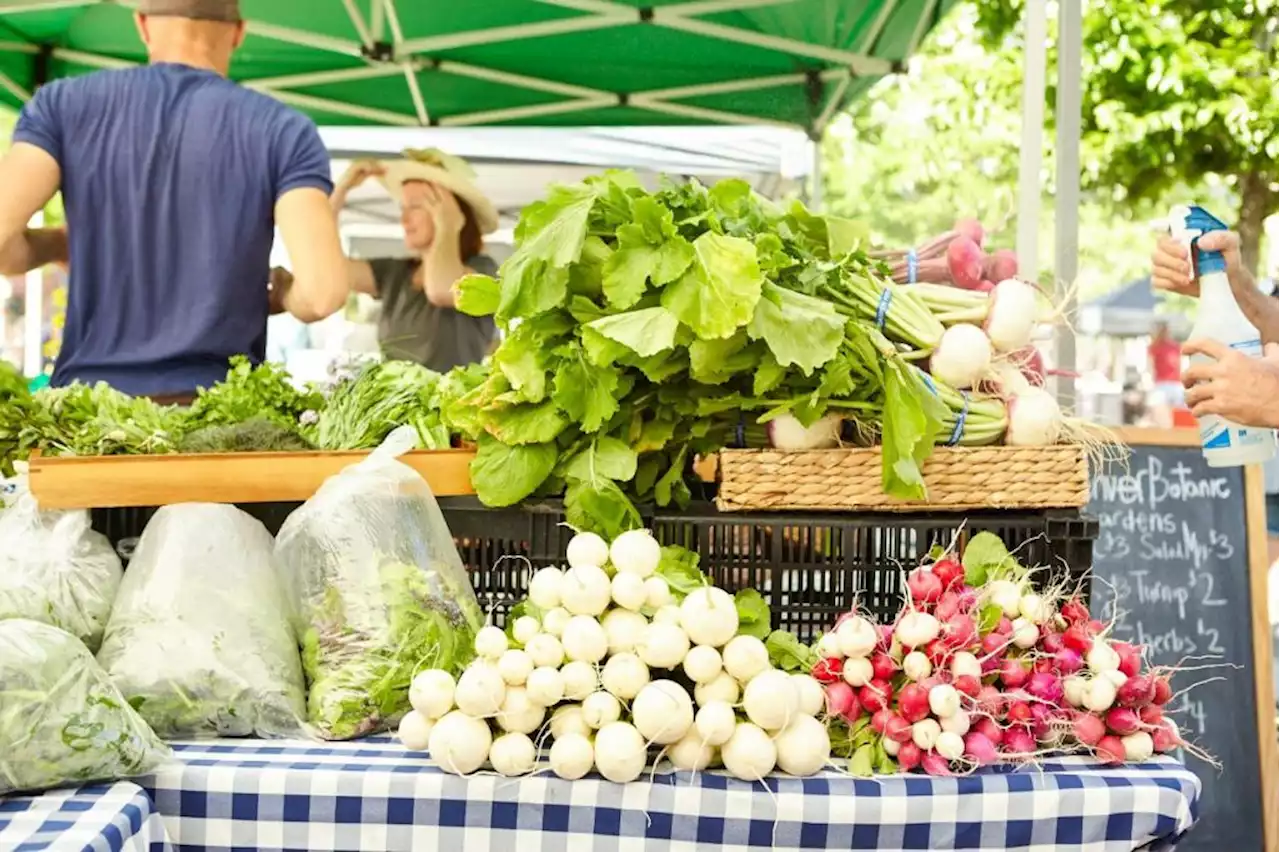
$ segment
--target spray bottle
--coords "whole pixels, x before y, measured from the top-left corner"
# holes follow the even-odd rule
[[[1204,338],[1216,340],[1251,357],[1262,357],[1263,349],[1259,333],[1246,317],[1236,301],[1227,276],[1225,259],[1220,252],[1199,250],[1195,262],[1200,279],[1200,295],[1197,315],[1191,334],[1193,339]],[[1275,439],[1273,430],[1241,426],[1214,415],[1198,417],[1204,458],[1210,467],[1229,467],[1269,462],[1275,456]],[[1171,235],[1187,246],[1189,256],[1196,256],[1191,250],[1205,233],[1228,229],[1225,224],[1198,206],[1177,206],[1171,210],[1169,221]],[[1206,356],[1197,355],[1192,357],[1196,362],[1212,360]]]

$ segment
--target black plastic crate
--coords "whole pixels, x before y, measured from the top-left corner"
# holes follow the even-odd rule
[[[1089,594],[1087,575],[1098,522],[1075,511],[1040,512],[835,514],[719,513],[711,503],[695,503],[684,511],[655,513],[645,520],[662,544],[679,544],[699,554],[701,566],[717,585],[731,591],[755,587],[769,601],[775,627],[790,630],[808,643],[856,603],[884,621],[893,618],[902,604],[904,572],[916,566],[934,544],[948,545],[983,530],[995,532],[1024,563],[1053,569],[1037,575],[1047,582],[1068,578],[1082,582],[1084,596]],[[561,564],[573,531],[563,524],[562,508],[555,500],[510,509],[489,509],[471,497],[439,498],[482,607],[493,611],[500,624],[511,606],[524,596],[529,569]],[[126,555],[154,509],[96,510],[93,523]],[[243,507],[275,533],[296,504],[260,504]]]

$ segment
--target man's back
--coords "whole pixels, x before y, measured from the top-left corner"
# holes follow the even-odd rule
[[[45,86],[23,112],[13,139],[41,147],[58,161],[69,235],[70,288],[64,338],[52,383],[106,381],[128,393],[154,395],[183,394],[222,378],[230,356],[243,353],[257,361],[264,357],[268,300],[267,284],[275,202],[287,191],[306,186],[330,192],[329,159],[310,120],[263,95],[245,89],[210,71],[174,64],[160,64],[126,70],[102,72]]]

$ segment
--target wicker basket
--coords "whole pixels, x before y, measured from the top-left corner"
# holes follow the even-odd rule
[[[923,501],[906,501],[884,494],[882,487],[881,455],[879,448],[800,451],[756,450],[723,450],[719,457],[719,486],[717,505],[723,511],[819,510],[868,510],[885,511],[1078,508],[1085,505],[1089,496],[1088,465],[1084,448],[1075,444],[1040,447],[937,448],[922,467],[929,497]]]

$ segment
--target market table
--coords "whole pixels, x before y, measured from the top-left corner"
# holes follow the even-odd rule
[[[462,778],[439,771],[425,756],[409,753],[386,736],[350,743],[226,740],[174,744],[177,759],[139,782],[152,796],[177,849],[422,850],[623,850],[647,848],[704,850],[833,849],[1133,850],[1140,847],[1165,848],[1195,822],[1200,788],[1196,776],[1171,759],[1107,769],[1079,758],[1048,761],[1040,771],[986,772],[968,777],[939,779],[916,775],[857,780],[831,771],[809,779],[769,778],[767,788],[712,773],[657,772],[652,780],[617,786],[592,776],[570,783],[543,773],[513,780],[488,774]]]
[[[172,849],[159,815],[151,799],[141,787],[131,782],[118,782],[113,784],[93,785],[76,789],[51,791],[41,795],[0,797],[0,850],[7,852],[36,852],[41,849],[56,852],[166,852]]]

